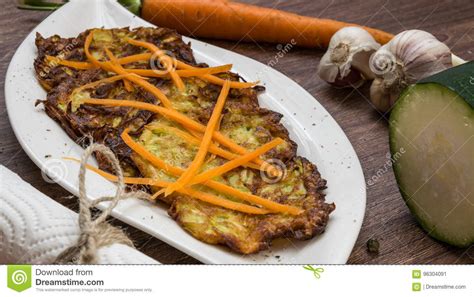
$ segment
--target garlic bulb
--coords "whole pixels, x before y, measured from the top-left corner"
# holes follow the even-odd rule
[[[408,30],[402,32],[397,35],[389,42],[378,49],[370,58],[370,68],[376,76],[370,88],[370,94],[371,100],[377,109],[383,112],[388,111],[398,98],[401,91],[410,84],[414,83],[423,78],[439,72],[452,66],[451,53],[449,48],[443,43],[438,40],[431,34],[427,32],[419,30]]]
[[[373,75],[369,66],[369,61],[370,57],[380,46],[368,32],[361,28],[357,27],[344,27],[335,33],[331,39],[327,51],[321,59],[318,70],[318,75],[327,82],[340,87],[352,86],[357,87],[363,84],[364,80],[369,79],[373,79]]]

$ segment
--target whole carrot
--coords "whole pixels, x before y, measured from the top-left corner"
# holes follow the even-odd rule
[[[293,40],[297,46],[308,47],[327,47],[333,34],[343,27],[358,25],[332,20],[307,17],[279,10],[261,7],[224,0],[143,0],[142,13],[143,18],[159,26],[173,28],[184,35],[218,39],[254,41],[277,43],[287,43]],[[381,44],[387,43],[394,35],[375,29],[364,27]]]

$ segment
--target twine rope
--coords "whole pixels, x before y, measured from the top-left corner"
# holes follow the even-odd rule
[[[123,171],[117,158],[113,152],[107,147],[101,144],[93,143],[87,147],[81,158],[79,176],[79,214],[78,221],[80,230],[80,234],[77,243],[63,251],[55,260],[53,264],[93,264],[97,263],[97,250],[102,247],[108,246],[116,243],[128,245],[133,247],[133,243],[121,229],[114,227],[105,221],[120,200],[132,197],[147,200],[150,198],[149,194],[141,191],[125,193],[125,187]],[[89,158],[94,152],[98,152],[110,162],[118,178],[115,196],[103,197],[90,201],[87,197],[85,182],[86,169],[86,165]],[[109,205],[103,210],[101,214],[94,218],[92,216],[91,209],[103,202],[109,202]]]

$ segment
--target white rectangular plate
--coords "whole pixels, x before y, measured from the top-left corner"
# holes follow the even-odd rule
[[[331,216],[325,233],[311,240],[303,241],[282,239],[275,241],[271,249],[255,255],[243,256],[233,253],[227,248],[210,245],[195,239],[178,226],[167,214],[165,208],[133,199],[121,202],[113,211],[113,216],[160,239],[205,263],[245,264],[266,263],[346,263],[357,238],[365,212],[366,194],[364,178],[359,161],[348,139],[335,121],[328,113],[311,95],[289,78],[267,66],[244,56],[189,38],[183,38],[191,43],[197,60],[211,65],[234,64],[233,71],[240,73],[248,81],[260,80],[266,86],[266,92],[258,98],[261,105],[284,115],[283,123],[290,132],[290,136],[298,145],[298,153],[316,164],[324,178],[328,180],[327,201],[336,203],[336,209]],[[45,98],[46,94],[37,81],[33,68],[36,49],[34,42],[36,31],[45,36],[57,34],[63,37],[72,37],[89,28],[98,27],[106,28],[148,26],[152,25],[130,13],[113,0],[85,1],[73,0],[52,14],[32,31],[17,50],[8,68],[5,86],[5,95],[9,119],[20,144],[33,161],[50,176],[56,176],[55,181],[73,194],[77,194],[78,164],[60,159],[65,156],[80,157],[83,151],[42,109],[33,107],[35,100]],[[114,185],[95,174],[89,173],[87,179],[88,194],[91,199],[114,193]]]

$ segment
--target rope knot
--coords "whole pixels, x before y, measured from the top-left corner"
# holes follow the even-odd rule
[[[97,250],[101,247],[108,246],[116,243],[129,245],[133,247],[133,243],[122,230],[112,226],[105,221],[120,200],[131,197],[143,199],[149,199],[149,195],[143,192],[137,192],[125,193],[125,187],[123,173],[118,160],[112,151],[107,147],[101,144],[92,143],[85,151],[81,159],[79,175],[79,222],[80,234],[77,243],[59,254],[53,264],[95,264],[97,261]],[[85,183],[86,166],[88,158],[95,152],[100,153],[108,159],[112,166],[118,177],[116,194],[112,197],[103,197],[90,201],[87,197]],[[109,202],[108,206],[103,210],[101,214],[94,218],[92,216],[91,209],[104,202]]]

